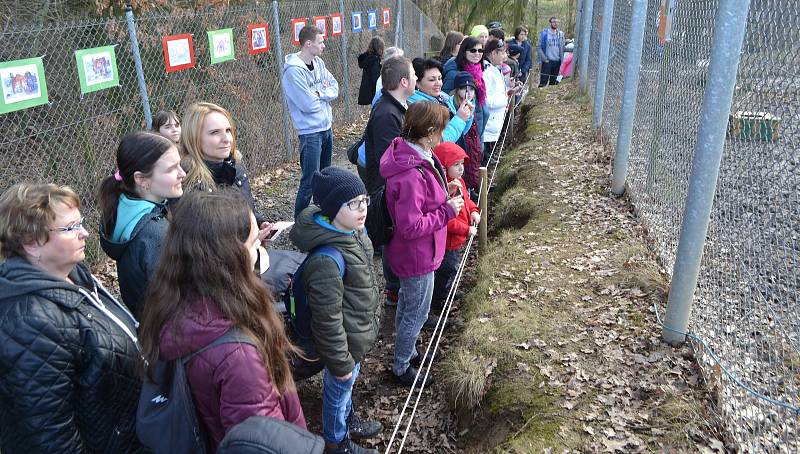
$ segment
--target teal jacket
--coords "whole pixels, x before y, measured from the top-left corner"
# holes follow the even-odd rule
[[[459,139],[469,131],[469,125],[458,116],[452,116],[445,129],[443,134],[442,141],[456,143]],[[408,98],[407,103],[410,105],[417,102],[423,101],[434,102],[449,108],[448,104],[450,97],[443,93],[437,98],[428,95],[416,89],[415,94]]]

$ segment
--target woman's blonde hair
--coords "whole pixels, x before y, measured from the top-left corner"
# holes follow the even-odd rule
[[[217,112],[225,116],[231,125],[232,135],[232,156],[238,163],[242,157],[236,146],[236,130],[230,113],[221,106],[207,102],[200,102],[191,105],[184,111],[182,126],[182,140],[180,145],[181,165],[186,173],[187,189],[194,189],[198,187],[203,189],[210,188],[215,185],[212,173],[205,164],[201,146],[201,138],[203,123],[207,115],[213,112]]]

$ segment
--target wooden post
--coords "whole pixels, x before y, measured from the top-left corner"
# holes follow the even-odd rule
[[[489,185],[487,167],[480,167],[480,175],[481,179],[479,199],[479,207],[481,215],[478,229],[479,251],[482,255],[487,251],[488,241],[488,183]]]

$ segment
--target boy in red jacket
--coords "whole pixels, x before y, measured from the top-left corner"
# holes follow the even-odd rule
[[[466,185],[462,178],[465,164],[470,161],[464,149],[455,143],[447,142],[442,142],[431,150],[446,169],[448,183],[455,180],[459,182],[461,195],[465,195],[463,207],[457,216],[449,221],[447,225],[447,234],[446,251],[440,267],[435,271],[434,288],[429,316],[423,328],[430,330],[435,328],[454,279],[456,272],[461,260],[461,250],[466,242],[468,235],[475,235],[480,218],[479,210],[473,201],[469,198]]]

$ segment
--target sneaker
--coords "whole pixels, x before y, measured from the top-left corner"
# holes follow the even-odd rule
[[[347,424],[350,437],[354,439],[368,439],[376,436],[382,431],[383,427],[381,423],[377,421],[362,421],[355,413],[351,413],[350,418],[348,418]]]
[[[409,363],[416,368],[420,367],[423,361],[422,362],[423,355],[419,354],[418,355],[410,360]],[[430,362],[428,360],[431,355],[429,352],[428,357],[425,361],[426,364]],[[429,375],[429,380],[431,379]]]
[[[415,378],[417,374],[417,369],[413,366],[409,365],[406,371],[401,375],[392,374],[395,380],[400,384],[404,386],[411,387],[414,383]],[[433,382],[432,376],[429,375],[425,385],[430,386]],[[420,384],[424,377],[424,373],[417,381],[418,384]]]
[[[436,328],[437,324],[439,321],[439,317],[435,315],[429,315],[422,328],[423,330],[428,331],[432,331]]]
[[[378,450],[364,448],[353,442],[349,437],[345,437],[342,441],[335,445],[327,442],[324,451],[325,454],[378,454]]]
[[[399,294],[398,291],[389,290],[385,290],[384,292],[385,298],[385,304],[388,306],[396,307],[398,303],[399,298]]]

